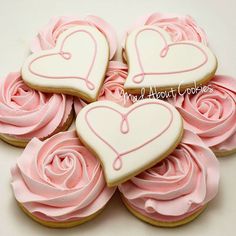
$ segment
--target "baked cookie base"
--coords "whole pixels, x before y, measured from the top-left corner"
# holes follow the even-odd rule
[[[98,211],[91,215],[82,219],[75,221],[67,221],[61,222],[45,221],[35,216],[28,211],[21,203],[17,202],[19,206],[25,214],[33,220],[42,225],[51,228],[69,228],[77,226],[86,222],[93,219],[94,218],[104,209],[104,207]]]
[[[124,204],[131,213],[136,217],[141,220],[154,226],[170,228],[181,226],[192,221],[196,218],[206,209],[207,205],[204,206],[197,211],[195,212],[191,215],[182,220],[177,221],[169,222],[158,221],[144,215],[140,213],[136,210],[132,208],[124,198],[123,196],[121,197]]]
[[[215,154],[217,157],[226,157],[231,155],[235,153],[236,153],[236,147],[235,149],[227,151],[217,151],[213,149],[212,150]]]
[[[30,140],[31,139],[19,139],[10,135],[4,134],[0,134],[0,139],[7,143],[12,145],[16,147],[20,147],[22,148],[26,147],[26,146]],[[71,125],[73,121],[74,116],[74,112],[72,108],[71,111],[65,123],[61,126],[57,127],[55,131],[51,134],[44,138],[43,138],[39,140],[45,140],[50,137],[59,132],[66,131]]]

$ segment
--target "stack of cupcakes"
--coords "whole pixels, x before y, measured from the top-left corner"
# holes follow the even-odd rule
[[[19,206],[26,214],[39,223],[49,227],[66,228],[78,225],[91,219],[101,212],[116,190],[120,191],[120,196],[128,210],[138,218],[155,226],[168,227],[175,227],[191,221],[197,217],[217,194],[219,182],[219,165],[216,156],[226,156],[236,151],[236,80],[230,76],[216,75],[217,59],[209,47],[205,33],[196,23],[192,17],[155,13],[140,18],[126,31],[122,46],[123,62],[114,60],[117,47],[115,31],[107,22],[96,16],[88,16],[84,18],[58,17],[52,19],[47,26],[42,29],[31,43],[32,54],[25,60],[20,72],[10,73],[0,81],[0,138],[9,144],[25,148],[11,171],[13,192]],[[76,130],[66,131],[76,117]],[[165,95],[156,100],[158,94]]]

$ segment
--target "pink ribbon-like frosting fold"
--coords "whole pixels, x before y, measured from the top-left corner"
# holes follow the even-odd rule
[[[219,173],[219,164],[213,152],[203,143],[199,137],[190,131],[185,130],[183,138],[181,142],[175,151],[155,166],[143,172],[137,176],[124,183],[119,186],[119,189],[123,195],[126,202],[138,212],[155,220],[169,222],[181,220],[194,213],[215,197],[218,191]]]
[[[67,120],[71,112],[73,101],[73,97],[60,94],[43,93],[30,88],[22,81],[20,73],[16,72],[14,73],[10,73],[4,78],[0,79],[0,133],[9,135],[21,139],[30,139],[34,137],[40,138],[44,138],[52,134],[56,129],[61,127]]]
[[[181,114],[184,120],[184,125],[186,128],[191,130],[199,136],[206,145],[216,151],[230,151],[236,148],[236,79],[228,76],[220,75],[216,75],[207,86],[210,86],[212,91],[206,92],[200,92],[196,94],[186,94],[183,96],[178,95],[174,98],[169,100],[178,110]]]
[[[100,93],[98,99],[100,101],[106,100],[114,102],[122,106],[128,107],[128,106],[132,105],[133,102],[129,98],[124,96],[124,84],[128,74],[128,69],[127,65],[121,62],[117,61],[110,61],[105,77],[104,83],[100,91]],[[87,105],[84,101],[78,98],[74,98],[74,107],[76,114],[85,106]]]
[[[47,25],[39,31],[36,37],[32,40],[31,45],[31,52],[37,52],[41,50],[51,49],[55,46],[57,39],[62,32],[72,27],[82,25],[88,26],[92,26],[96,27],[99,31],[103,33],[107,39],[109,45],[110,51],[110,59],[112,59],[116,53],[117,47],[116,33],[114,29],[106,21],[101,18],[97,16],[92,15],[88,15],[84,18],[78,17],[71,17],[67,16],[53,17]]]
[[[80,220],[93,214],[102,209],[109,200],[115,191],[115,188],[108,188],[106,184],[100,163],[80,142],[75,131],[68,131],[59,133],[43,142],[36,138],[32,139],[18,159],[16,165],[11,169],[12,177],[12,188],[17,201],[25,207],[30,213],[43,220],[57,222]]]

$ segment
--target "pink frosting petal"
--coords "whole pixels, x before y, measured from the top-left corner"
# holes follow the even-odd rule
[[[108,188],[106,184],[100,163],[80,142],[75,131],[60,132],[43,142],[35,138],[31,140],[17,161],[17,164],[11,169],[12,179],[12,186],[15,197],[28,211],[41,219],[50,221],[59,222],[70,220],[79,220],[93,214],[105,206],[115,191],[115,188]]]

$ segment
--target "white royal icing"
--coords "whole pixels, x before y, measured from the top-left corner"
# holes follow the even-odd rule
[[[171,105],[164,101],[153,99],[144,99],[127,108],[122,107],[115,103],[107,101],[100,101],[92,103],[83,108],[78,115],[76,121],[76,126],[77,132],[82,141],[94,152],[97,154],[103,165],[107,183],[110,187],[122,182],[155,164],[163,158],[163,155],[168,155],[176,146],[180,140],[182,133],[182,118],[176,109]]]
[[[97,28],[90,26],[76,26],[64,31],[58,38],[55,48],[38,52],[31,55],[27,58],[22,68],[22,77],[25,82],[34,88],[41,89],[42,91],[51,92],[57,91],[80,96],[89,102],[95,101],[98,95],[100,87],[103,81],[109,58],[109,47],[105,37]]]
[[[195,83],[197,84],[202,83],[213,76],[217,67],[217,59],[210,49],[206,46],[198,42],[192,41],[188,41],[172,42],[169,34],[164,30],[156,26],[144,26],[132,31],[129,35],[126,41],[126,52],[128,59],[129,69],[129,73],[126,81],[124,87],[129,90],[136,89],[155,87],[159,90],[169,90],[172,88],[177,88],[181,86],[186,88],[191,86]]]

